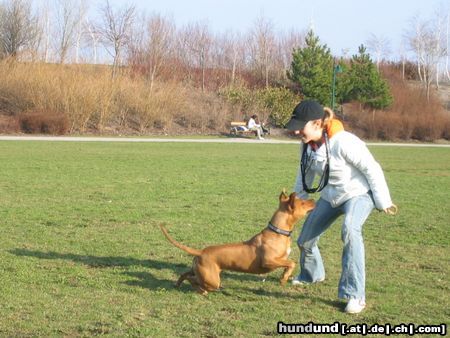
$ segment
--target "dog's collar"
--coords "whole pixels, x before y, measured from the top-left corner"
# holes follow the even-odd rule
[[[287,231],[279,228],[274,225],[270,222],[268,224],[268,228],[276,233],[289,237],[291,236],[292,232],[293,231]]]

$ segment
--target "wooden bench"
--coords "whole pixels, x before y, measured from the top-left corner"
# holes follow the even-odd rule
[[[248,130],[247,125],[247,123],[243,121],[232,121],[230,124],[230,134],[236,136],[242,135],[240,136],[252,134],[255,136],[257,135],[256,131],[250,130]]]
[[[257,132],[253,130],[249,130],[247,127],[247,123],[243,121],[232,121],[230,124],[230,135],[239,136],[243,136],[252,134],[256,137],[257,136]],[[263,133],[264,135],[269,134],[270,134],[270,129],[269,129]]]

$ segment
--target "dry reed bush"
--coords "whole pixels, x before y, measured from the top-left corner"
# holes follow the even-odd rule
[[[177,114],[175,122],[188,129],[195,130],[200,133],[208,133],[222,131],[227,128],[232,115],[235,114],[232,107],[214,93],[210,92],[202,92],[199,89],[191,88],[185,104],[184,109]]]
[[[200,89],[185,87],[176,82],[154,83],[152,90],[149,84],[144,78],[130,76],[124,72],[113,79],[109,68],[84,65],[60,65],[29,63],[19,63],[7,64],[0,64],[0,111],[20,119],[21,124],[26,132],[54,132],[83,133],[87,131],[102,132],[106,128],[120,130],[132,129],[141,133],[156,132],[168,133],[213,132],[226,129],[231,115],[236,114],[235,110],[213,93],[209,92],[202,93]],[[68,128],[51,128],[47,126],[51,121],[58,125],[57,116]]]
[[[22,64],[16,63],[13,67],[9,67],[8,72],[3,71],[0,80],[0,95],[7,98],[7,104],[3,108],[15,115],[25,111],[39,111],[39,116],[48,112],[52,120],[55,112],[65,115],[69,122],[69,132],[83,132],[90,128],[101,130],[108,122],[113,111],[114,97],[120,89],[120,81],[112,79],[110,73],[107,68],[86,71],[86,66],[73,66],[38,64]],[[5,69],[5,64],[0,66]]]
[[[66,134],[69,128],[68,120],[66,116],[58,113],[28,112],[19,115],[18,121],[22,132],[36,134],[34,133],[42,134],[61,135]]]
[[[184,109],[189,96],[187,90],[180,85],[173,82],[155,85],[153,89],[154,93],[152,99],[154,106],[154,113],[156,117],[154,123],[154,127],[168,131],[172,128],[174,120],[178,113]]]
[[[4,61],[0,63],[0,110],[7,115],[15,115],[27,109],[29,104],[23,99],[26,92],[26,88],[23,79],[29,76],[25,70],[21,67],[18,67],[16,63]]]
[[[116,109],[119,113],[120,119],[133,128],[137,129],[140,133],[144,133],[149,129],[158,129],[164,132],[168,132],[173,122],[173,116],[183,106],[185,99],[185,92],[182,87],[174,83],[155,83],[151,89],[149,85],[145,80],[136,78],[132,80],[128,79],[125,86],[124,84],[120,93],[116,98]]]
[[[405,82],[400,78],[400,74],[393,72],[388,72],[388,79],[394,100],[392,105],[387,111],[379,111],[361,108],[357,103],[346,105],[345,109],[350,125],[355,132],[362,137],[369,139],[398,140],[410,140],[431,141],[442,138],[449,139],[450,114],[444,109],[442,103],[433,91],[428,101],[426,97],[425,91],[418,82]]]
[[[378,139],[394,141],[399,140],[408,140],[431,141],[439,139],[449,139],[450,115],[441,112],[428,115],[424,114],[408,115],[402,115],[394,113],[390,111],[358,111],[355,109],[351,109],[348,121],[353,132],[362,137],[368,139]]]
[[[113,79],[107,70],[98,70],[91,72],[83,72],[76,67],[67,69],[62,69],[55,76],[56,82],[54,89],[54,98],[52,106],[65,113],[70,121],[70,132],[84,132],[88,129],[92,129],[102,131],[104,127],[108,124],[111,117],[114,113],[114,99],[117,92],[120,91],[120,80]],[[51,110],[52,107],[46,107]]]
[[[20,127],[18,119],[14,116],[12,116],[0,115],[0,133],[17,133],[20,131]]]

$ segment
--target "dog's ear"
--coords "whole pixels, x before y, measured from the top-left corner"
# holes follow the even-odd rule
[[[290,199],[289,198],[286,192],[286,189],[284,188],[281,193],[279,197],[279,201],[282,202],[286,202]]]
[[[296,192],[294,192],[290,194],[289,199],[289,208],[290,210],[294,210],[295,208],[295,202],[296,196]]]

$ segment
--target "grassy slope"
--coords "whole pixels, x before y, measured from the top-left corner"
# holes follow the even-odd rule
[[[338,321],[349,323],[402,323],[433,324],[448,323],[449,226],[448,189],[450,185],[450,150],[372,147],[372,151],[383,166],[394,200],[400,206],[400,215],[391,218],[375,211],[365,225],[368,309],[361,315],[350,317],[341,312],[342,304],[336,300],[341,250],[339,223],[335,224],[323,237],[320,243],[327,270],[327,281],[307,288],[280,287],[277,282],[280,272],[271,273],[264,284],[258,276],[233,273],[223,273],[224,290],[205,297],[195,294],[187,283],[179,290],[173,289],[173,282],[190,266],[191,257],[167,243],[156,225],[164,221],[176,239],[193,247],[247,239],[262,229],[277,206],[277,196],[283,187],[292,188],[297,168],[298,145],[188,144],[165,143],[159,144],[0,142],[0,228],[2,235],[0,254],[0,336],[89,336],[102,333],[119,336],[273,335],[278,321],[297,323],[331,323]],[[298,249],[293,245],[292,259],[298,260]]]

